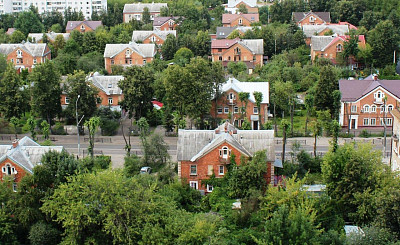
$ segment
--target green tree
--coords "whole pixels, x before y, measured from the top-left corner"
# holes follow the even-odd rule
[[[89,134],[89,144],[88,151],[92,159],[93,159],[94,155],[94,151],[95,135],[97,131],[100,124],[100,118],[98,117],[91,117],[90,119],[85,122],[85,126],[88,128]]]
[[[98,71],[102,71],[104,68],[104,60],[103,55],[96,51],[94,52],[88,53],[81,56],[77,61],[77,69],[82,70],[86,73],[88,73]]]
[[[357,60],[364,63],[366,67],[372,66],[371,65],[373,61],[372,46],[368,43],[367,42],[365,47],[360,47],[356,59],[357,57]]]
[[[129,118],[133,117],[138,121],[141,117],[145,117],[147,114],[153,107],[152,103],[153,95],[154,74],[150,68],[146,66],[147,67],[132,66],[125,71],[124,80],[119,81],[118,85],[124,92],[124,98],[120,103],[123,109],[129,112]]]
[[[237,8],[237,13],[246,14],[248,13],[248,9],[247,9],[245,4],[240,4],[238,10]]]
[[[174,58],[174,63],[180,65],[180,66],[184,66],[189,63],[190,63],[190,59],[194,57],[193,53],[190,49],[183,47],[185,48],[181,48],[175,53]]]
[[[26,40],[26,35],[22,32],[18,30],[15,30],[11,35],[9,41],[11,43],[20,43],[25,40]]]
[[[58,51],[64,48],[66,44],[65,40],[63,36],[64,35],[57,35],[53,44],[53,47],[55,52],[54,57],[56,57],[58,53]]]
[[[55,33],[62,33],[62,27],[60,23],[55,23],[57,24],[53,24],[51,27],[51,31]]]
[[[172,60],[177,50],[177,40],[175,36],[171,34],[168,34],[167,37],[164,42],[161,49],[162,51],[162,56],[164,60]]]
[[[28,100],[25,95],[26,91],[23,90],[23,84],[13,65],[14,64],[9,63],[6,70],[3,74],[2,78],[0,81],[0,94],[2,95],[2,99],[0,101],[0,113],[4,118],[9,119],[14,116],[19,117],[26,111],[27,105]]]
[[[35,245],[47,244],[51,245],[55,245],[59,243],[60,239],[60,234],[61,232],[59,231],[50,224],[48,224],[43,221],[39,221],[31,227],[29,234],[29,238],[30,244]]]
[[[18,128],[19,120],[18,118],[14,116],[14,118],[13,116],[10,120],[11,125],[12,124],[14,130],[15,138],[16,139],[18,139],[18,135],[17,137],[18,132]]]
[[[317,110],[330,110],[331,114],[332,118],[335,104],[334,103],[335,99],[333,96],[333,91],[337,90],[339,89],[337,76],[336,75],[334,71],[332,66],[325,66],[321,68],[320,73],[320,78],[317,85],[316,90],[316,94],[319,95],[315,97],[315,105]]]
[[[241,118],[242,120],[245,116],[246,118],[246,110],[248,103],[248,101],[250,97],[250,93],[248,92],[239,92],[238,97],[239,95],[239,99],[241,102]]]
[[[247,71],[247,65],[243,62],[242,61],[236,62],[230,61],[232,62],[228,62],[227,69],[228,67],[228,72],[234,76],[235,77],[236,77],[241,73],[243,73]]]
[[[96,36],[95,32],[85,32],[83,36],[83,42],[82,49],[83,53],[88,53],[93,52],[98,50]]]
[[[282,163],[286,162],[285,161],[286,145],[287,133],[290,126],[290,124],[286,119],[282,119],[281,124],[283,136],[283,143],[282,150],[282,154],[281,159],[282,157]]]
[[[194,39],[194,50],[193,50],[196,56],[207,57],[211,51],[211,39],[209,34],[208,31],[203,31],[199,30],[197,33],[196,37]]]
[[[314,154],[314,158],[317,158],[317,142],[318,136],[320,136],[322,132],[322,123],[319,119],[315,119],[311,124],[311,128],[312,134],[314,138],[314,145],[313,150]]]
[[[146,6],[143,10],[142,15],[142,20],[144,24],[149,24],[151,22],[149,9]]]
[[[312,94],[308,94],[305,96],[305,100],[304,102],[306,110],[305,128],[305,136],[308,136],[308,124],[310,116],[315,112],[314,102],[315,98]]]
[[[253,95],[255,99],[256,105],[258,109],[259,119],[260,129],[262,129],[261,111],[261,103],[263,99],[263,95],[262,92],[255,91],[254,93],[253,91]]]
[[[393,23],[389,20],[385,20],[387,21],[382,21],[378,23],[375,28],[368,33],[368,42],[372,48],[372,56],[374,59],[374,65],[378,67],[384,67],[384,66],[392,63],[393,59],[394,51],[399,51],[398,43],[398,35],[395,30]]]
[[[57,116],[61,114],[61,104],[60,99],[62,91],[61,86],[60,88],[61,77],[56,68],[53,62],[46,62],[36,66],[28,77],[28,81],[33,85],[31,88],[31,103],[32,111],[41,118],[46,120],[51,125],[52,120]]]
[[[31,137],[35,142],[36,140],[36,126],[37,126],[35,118],[32,116],[28,118],[27,122],[29,127],[29,131],[31,132]]]
[[[73,74],[77,66],[77,56],[75,56],[72,52],[72,54],[66,51],[68,50],[64,49],[63,51],[58,54],[58,55],[53,61],[55,65],[58,69],[59,71],[62,75]],[[67,44],[67,46],[69,42],[68,40]]]
[[[41,125],[41,129],[43,134],[44,139],[47,140],[49,139],[50,128],[50,124],[46,121],[42,121]]]
[[[30,33],[42,33],[44,28],[38,15],[31,11],[24,11],[19,14],[18,17],[15,22],[14,27],[24,33],[25,37],[26,36]]]

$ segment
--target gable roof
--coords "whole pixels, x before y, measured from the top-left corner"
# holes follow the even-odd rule
[[[228,7],[231,8],[235,7],[238,4],[243,2],[244,3],[251,7],[256,7],[257,5],[257,0],[228,0]]]
[[[241,17],[246,19],[251,22],[258,22],[259,20],[259,15],[258,13],[255,13],[251,14],[223,14],[222,17],[222,24],[228,24]]]
[[[58,35],[62,35],[65,41],[67,41],[69,39],[70,35],[70,33],[60,33],[50,32],[48,33],[29,33],[28,36],[32,38],[32,42],[39,42],[43,39],[43,35],[45,34],[48,38],[49,40],[53,42],[56,38]]]
[[[19,48],[20,49],[30,54],[31,56],[36,57],[40,57],[45,55],[45,51],[47,46],[47,44],[43,43],[35,43],[25,42],[27,43],[13,44],[0,44],[0,53],[6,55],[10,54],[10,53]]]
[[[175,21],[184,17],[179,16],[174,16],[164,17],[156,16],[158,17],[154,17],[153,23],[153,27],[157,27],[162,25],[168,21],[172,19],[173,20]]]
[[[148,8],[150,13],[153,12],[159,12],[162,10],[160,9],[164,7],[168,8],[168,7],[167,3],[156,3],[152,2],[154,3],[139,3],[125,4],[124,6],[123,13],[139,13],[143,12],[144,8],[146,7]]]
[[[178,134],[177,155],[177,161],[189,161],[196,160],[208,153],[211,150],[225,142],[229,144],[246,155],[253,156],[255,152],[262,150],[267,150],[267,157],[268,161],[274,161],[275,157],[274,130],[238,130],[231,124],[225,123],[218,127],[220,133],[217,133],[216,130],[186,130],[180,129]]]
[[[342,95],[341,102],[347,102],[356,101],[365,95],[379,87],[381,87],[400,99],[400,80],[362,80],[339,80],[339,89]]]
[[[18,141],[18,145],[15,148],[11,145],[0,145],[0,163],[7,159],[9,159],[16,164],[23,168],[28,172],[32,174],[33,172],[33,168],[41,163],[41,159],[44,154],[50,151],[55,151],[60,152],[64,150],[63,146],[41,146],[31,139],[26,136]]]
[[[237,38],[235,39],[216,39],[211,41],[211,48],[213,49],[217,48],[220,49],[228,49],[234,45],[237,44],[241,45],[248,49],[254,54],[264,54],[263,39],[241,39]]]
[[[129,44],[106,44],[105,50],[104,53],[104,58],[112,58],[127,48],[129,48],[143,57],[147,58],[148,57],[153,57],[156,53],[156,49],[155,44],[138,44],[134,42],[130,42]]]
[[[217,27],[216,34],[217,39],[223,39],[229,36],[234,30],[238,30],[239,32],[244,33],[247,31],[250,31],[256,28],[260,29],[262,27],[258,26],[251,27],[247,26],[237,26],[233,27]]]
[[[167,39],[167,35],[171,34],[175,36],[176,38],[176,30],[161,31],[156,29],[157,30],[147,31],[133,31],[132,36],[132,41],[134,42],[138,41],[142,41],[146,39],[150,36],[154,34],[156,35],[163,40]]]
[[[327,23],[331,22],[330,12],[315,12],[309,11],[311,12],[294,12],[292,13],[293,19],[295,22],[299,22],[306,18],[312,14],[318,17],[323,20],[323,21]]]
[[[255,103],[255,99],[253,93],[257,91],[257,92],[261,92],[263,96],[263,99],[261,103],[269,103],[269,83],[267,82],[241,82],[235,78],[230,78],[222,85],[221,92],[226,92],[232,89],[238,93],[241,92],[248,92],[250,95],[249,100],[254,103]]]
[[[91,21],[85,20],[83,21],[68,21],[66,27],[66,31],[75,29],[76,27],[81,25],[84,24],[91,28],[91,29],[95,30],[99,27],[102,26],[102,21]]]
[[[348,25],[330,24],[323,24],[321,25],[304,25],[303,24],[302,29],[306,37],[308,37],[308,38],[313,36],[317,33],[318,34],[326,29],[328,29],[332,30],[333,33],[339,35],[344,35],[349,33],[349,29],[350,30]]]
[[[312,36],[311,39],[311,48],[314,50],[319,51],[323,51],[340,40],[343,41],[345,41],[349,39],[351,37],[347,35],[343,36],[337,36],[333,35],[335,36]],[[365,45],[365,39],[364,35],[358,35],[359,43]]]
[[[119,88],[118,83],[119,81],[124,80],[124,77],[120,75],[116,75],[110,76],[101,75],[97,72],[95,72],[90,75],[87,80],[93,84],[96,87],[108,95],[121,95],[123,91]]]

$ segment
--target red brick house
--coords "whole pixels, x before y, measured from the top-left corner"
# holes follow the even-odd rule
[[[226,68],[228,62],[237,62],[241,61],[245,63],[249,69],[249,73],[252,73],[253,69],[258,65],[263,66],[263,53],[264,55],[263,39],[238,39],[229,39],[211,40],[211,46],[212,62],[221,61]]]
[[[329,24],[331,21],[330,12],[315,12],[309,11],[311,12],[293,12],[292,14],[292,18],[295,23],[300,27],[304,25],[314,25]]]
[[[339,88],[342,95],[341,102],[341,108],[339,120],[340,124],[343,128],[357,129],[364,128],[383,128],[386,120],[386,127],[392,128],[393,118],[390,112],[400,104],[400,80],[379,80],[376,75],[374,77],[361,80],[339,80]]]
[[[238,130],[232,125],[226,122],[214,130],[184,130],[180,129],[178,135],[177,155],[178,165],[178,175],[180,179],[190,185],[192,188],[197,189],[204,193],[209,193],[213,191],[213,186],[203,185],[202,181],[209,178],[214,174],[216,178],[223,178],[227,171],[227,165],[230,164],[230,157],[233,153],[236,157],[236,164],[239,165],[239,160],[242,156],[246,158],[251,158],[256,151],[266,150],[268,162],[266,162],[267,168],[266,181],[273,184],[275,153],[274,134],[273,130],[262,130],[258,131],[246,130]]]
[[[310,25],[303,25],[302,28],[303,32],[306,37],[306,45],[310,45],[312,36],[326,36],[328,33],[330,37],[331,36],[333,35],[340,36],[348,35],[351,30],[357,30],[358,28],[351,24],[347,22],[339,22],[337,25],[336,23],[332,24]]]
[[[30,33],[28,34],[28,38],[31,42],[36,43],[43,43],[43,35],[46,35],[48,40],[50,43],[54,43],[54,42],[58,35],[59,36],[61,35],[64,39],[66,42],[69,38],[70,37],[70,33],[60,33],[51,32],[47,33]]]
[[[82,33],[87,32],[94,31],[99,27],[103,26],[102,21],[91,21],[85,20],[83,21],[68,21],[66,27],[66,31],[67,33],[71,33],[74,30],[76,30]]]
[[[176,30],[161,31],[159,30],[147,31],[143,30],[145,31],[133,31],[132,36],[132,41],[138,43],[149,44],[153,43],[158,45],[157,46],[159,49],[163,44],[168,35],[170,34],[176,37]]]
[[[335,64],[337,63],[337,59],[338,55],[344,51],[344,43],[350,39],[350,36],[338,36],[332,35],[334,36],[311,36],[311,60],[314,61],[317,57],[329,59]],[[359,35],[358,38],[359,39],[358,44],[359,47],[365,47],[366,43],[364,35]],[[358,63],[354,57],[350,57],[349,62],[354,68],[358,67]]]
[[[257,13],[255,14],[223,14],[222,17],[222,21],[223,27],[243,26],[251,26],[251,24],[259,21],[259,14]]]
[[[258,13],[258,11],[257,0],[228,0],[228,2],[225,6],[225,10],[229,13],[235,14],[236,13],[237,13],[240,6],[243,5],[246,7],[248,13]]]
[[[6,56],[8,61],[12,63],[18,70],[28,69],[29,73],[36,64],[43,63],[47,60],[51,60],[51,51],[47,44],[39,43],[33,43],[25,42],[27,43],[15,44],[0,44],[0,53]]]
[[[153,23],[153,30],[167,31],[176,30],[177,26],[179,26],[180,22],[183,18],[184,17],[174,16],[171,16],[167,17],[155,17]]]
[[[141,21],[142,19],[142,15],[145,8],[149,10],[151,20],[154,20],[154,18],[159,16],[162,8],[168,8],[168,7],[167,3],[142,3],[138,2],[140,3],[125,4],[124,6],[123,13],[123,21],[124,23],[128,23],[132,20],[136,20]]]
[[[33,168],[41,163],[41,159],[44,154],[50,151],[55,151],[60,152],[64,150],[63,146],[42,146],[37,143],[28,137],[26,136],[19,140],[15,140],[11,145],[0,145],[0,180],[3,181],[5,177],[11,177],[15,183],[20,182],[23,177],[28,174],[33,174]],[[14,191],[16,187],[16,183],[14,189]]]
[[[138,44],[134,42],[130,42],[129,44],[107,44],[104,53],[105,65],[105,69],[110,73],[112,73],[112,66],[115,65],[126,67],[134,65],[145,65],[153,60],[156,53],[156,48],[155,44]]]
[[[241,115],[246,115],[246,117],[249,121],[253,130],[260,130],[260,124],[264,124],[268,120],[269,90],[269,82],[241,82],[234,78],[230,78],[222,85],[221,90],[222,95],[215,102],[215,98],[212,102],[212,107],[210,113],[213,118],[228,119],[237,127],[241,127],[244,120]],[[246,92],[250,94],[247,104],[247,108],[239,99],[239,92]],[[263,96],[259,112],[254,96],[253,92],[261,92]],[[245,113],[241,113],[241,107],[245,107]],[[259,122],[261,114],[261,122]]]

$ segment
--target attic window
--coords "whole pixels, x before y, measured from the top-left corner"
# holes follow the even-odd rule
[[[313,16],[312,16],[309,18],[310,22],[314,22],[315,21],[315,17]]]
[[[338,44],[336,47],[336,51],[338,52],[342,52],[343,51],[343,47],[342,44]]]
[[[128,48],[126,51],[126,55],[130,55],[130,50]]]
[[[17,55],[20,56],[22,56],[22,51],[18,49],[17,51]]]
[[[243,22],[241,18],[240,18],[238,22],[240,26],[241,25],[242,25]]]
[[[226,146],[222,147],[219,151],[219,154],[221,158],[226,159],[228,159],[229,155],[230,157],[231,150]]]
[[[6,164],[6,165],[2,167],[2,173],[6,174],[7,175],[17,174],[17,173],[16,169],[9,164]]]
[[[83,30],[85,29],[85,26],[83,25],[81,25],[80,29]]]

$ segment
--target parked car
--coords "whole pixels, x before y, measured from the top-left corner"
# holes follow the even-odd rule
[[[140,170],[140,174],[150,174],[152,169],[150,168],[152,167],[142,167]]]

